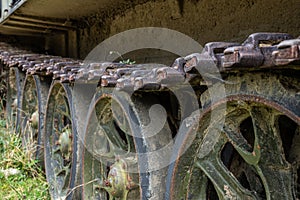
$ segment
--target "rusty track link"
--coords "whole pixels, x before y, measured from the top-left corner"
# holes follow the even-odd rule
[[[184,58],[178,58],[171,67],[161,65],[145,64],[139,64],[131,65],[105,62],[101,63],[92,63],[87,66],[81,60],[77,60],[70,58],[64,58],[57,56],[38,54],[12,47],[8,44],[4,43],[0,43],[0,59],[5,66],[12,67],[17,67],[25,73],[34,75],[49,76],[56,80],[66,83],[72,83],[76,81],[98,81],[100,87],[115,87],[121,90],[133,89],[134,91],[139,90],[162,90],[169,85],[188,82],[191,76],[197,74],[197,67],[210,67],[212,61],[217,67],[219,72],[204,69],[213,74],[220,72],[225,74],[242,70],[248,70],[257,71],[267,69],[271,70],[282,69],[294,69],[299,70],[300,50],[300,39],[293,39],[289,34],[275,33],[257,33],[252,35],[241,45],[236,43],[216,42],[208,43],[204,48],[203,52],[189,55]]]

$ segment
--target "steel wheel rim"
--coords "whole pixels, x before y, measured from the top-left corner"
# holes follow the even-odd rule
[[[96,93],[90,106],[84,140],[85,147],[83,151],[83,156],[82,160],[83,164],[82,168],[83,188],[83,199],[103,199],[114,198],[113,195],[108,192],[104,189],[99,187],[107,178],[110,169],[113,164],[117,163],[116,159],[119,157],[124,160],[128,166],[128,170],[135,168],[137,168],[137,158],[132,157],[135,153],[135,143],[132,137],[133,132],[130,129],[129,123],[124,114],[124,109],[120,101],[119,97],[113,96],[110,90],[104,90]],[[128,199],[137,199],[141,197],[138,189],[133,189],[128,192]],[[135,183],[139,183],[139,175],[137,174],[127,173]],[[126,124],[120,124],[120,120],[115,119],[121,115],[123,115],[122,121]],[[119,113],[113,112],[111,108],[114,105],[114,110]],[[122,136],[116,134],[120,132]],[[92,146],[87,146],[87,144],[92,144]],[[130,131],[129,135],[126,131]],[[123,144],[121,144],[121,140],[123,140]]]
[[[27,75],[25,80],[22,95],[21,124],[21,131],[22,143],[23,147],[29,151],[34,151],[31,154],[33,159],[38,159],[40,166],[44,168],[43,137],[44,121],[44,112],[46,105],[46,100],[49,90],[50,81],[45,78],[42,83],[39,76],[33,75]]]
[[[40,117],[35,117],[39,115],[38,100],[36,86],[36,84],[33,77],[31,76],[27,76],[25,82],[23,90],[22,104],[21,115],[22,127],[21,125],[22,144],[24,148],[28,151],[32,150],[33,148],[34,152],[32,154],[32,158],[35,159],[37,152],[37,146],[39,145],[38,140],[38,130],[39,124],[38,124],[40,120],[36,121],[36,119]]]
[[[73,110],[72,98],[70,88],[66,85],[57,82],[51,86],[48,98],[45,119],[44,146],[45,152],[45,163],[47,180],[50,186],[49,187],[50,193],[53,199],[62,198],[71,198],[75,181],[76,165],[72,165],[77,162],[76,149],[77,138],[72,116]]]
[[[20,72],[18,68],[14,67],[13,67],[9,69],[9,71],[7,85],[7,123],[11,128],[17,132],[19,131],[20,119],[21,100],[22,92],[22,86],[25,75]]]

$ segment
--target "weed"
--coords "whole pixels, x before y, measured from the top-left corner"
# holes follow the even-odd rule
[[[20,139],[17,134],[12,133],[5,127],[6,125],[5,120],[0,119],[0,199],[33,199],[31,200],[40,199],[50,199],[48,191],[48,186],[45,177],[44,173],[38,165],[38,161],[32,158],[32,154],[29,150],[28,146],[26,152],[22,147],[22,143]]]
[[[115,51],[110,51],[109,53],[110,55],[115,54],[119,56],[122,60],[118,62],[122,64],[132,65],[136,63],[136,61],[131,61],[133,60],[127,59],[127,60],[123,58],[123,57],[119,52]]]

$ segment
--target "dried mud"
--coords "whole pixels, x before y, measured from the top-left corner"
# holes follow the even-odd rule
[[[157,0],[155,1],[135,1],[127,2],[125,7],[111,9],[93,16],[87,19],[88,24],[80,30],[79,36],[80,40],[80,57],[84,58],[95,46],[108,37],[126,30],[141,27],[163,27],[175,30],[185,34],[191,37],[202,45],[211,41],[234,41],[241,42],[250,34],[256,32],[287,32],[295,36],[300,35],[300,24],[299,20],[300,16],[300,0],[233,0],[229,1],[223,0]]]

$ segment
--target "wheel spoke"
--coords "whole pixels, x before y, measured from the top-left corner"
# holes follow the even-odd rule
[[[116,129],[115,125],[114,125],[112,120],[109,124],[101,125],[104,130],[105,131],[107,136],[110,140],[112,144],[112,148],[114,149],[118,149],[119,148],[126,151],[127,152],[129,148],[130,151],[129,144],[128,146],[120,136],[118,131]]]
[[[251,150],[252,148],[249,144],[247,140],[243,137],[235,123],[227,121],[223,129],[224,132],[234,147],[238,152],[241,156],[248,164],[253,165],[257,164],[259,161],[261,156],[260,147],[258,143],[256,133],[255,136],[253,151]]]
[[[109,150],[110,143],[102,127],[98,125],[94,125],[97,126],[96,131],[92,132],[90,132],[89,137],[91,137],[86,139],[89,140],[92,145],[91,154],[92,152],[96,159],[100,160],[104,157],[108,159],[113,159],[114,155],[112,151]]]
[[[266,108],[260,107],[253,107],[250,112],[253,124],[256,144],[262,149],[261,152],[261,163],[275,166],[276,165],[281,166],[285,168],[288,167],[288,163],[286,162],[284,157],[284,153],[280,139],[280,135],[278,132],[277,127],[275,127],[276,120],[271,110],[267,110]]]
[[[260,146],[261,152],[261,158],[259,162],[255,167],[258,173],[261,178],[264,185],[266,191],[266,195],[267,199],[272,199],[276,198],[281,199],[293,199],[292,184],[292,169],[290,164],[286,162],[284,157],[284,153],[281,142],[278,127],[275,125],[276,121],[276,117],[272,111],[266,109],[261,107],[253,107],[251,111],[250,111],[253,122],[254,130],[257,140],[258,145]],[[281,187],[280,191],[276,190]]]
[[[126,133],[130,132],[130,130],[128,122],[126,119],[127,118],[125,113],[121,110],[120,106],[119,106],[112,102],[112,112],[114,119],[114,121],[119,128],[124,132]]]
[[[206,139],[204,144],[203,142],[199,151],[201,152],[206,151],[207,148],[212,148],[207,146],[213,143],[215,143],[212,150],[204,157],[200,156],[198,161],[196,163],[197,166],[200,167],[213,183],[217,191],[219,197],[221,198],[223,197],[231,199],[257,199],[254,194],[253,194],[242,186],[238,181],[224,165],[220,158],[220,154],[219,149],[221,149],[227,141],[223,134],[219,133],[212,133],[212,135],[219,135],[219,137],[210,137],[210,139]],[[219,130],[209,127],[213,130],[207,132],[208,136],[212,131],[216,132]],[[216,144],[213,140],[219,140]]]

